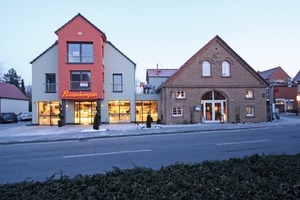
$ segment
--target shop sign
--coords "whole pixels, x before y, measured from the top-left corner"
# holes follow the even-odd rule
[[[64,91],[62,97],[65,98],[63,97],[68,98],[82,98],[89,99],[95,97],[97,97],[97,93],[89,92],[80,91],[78,92]]]

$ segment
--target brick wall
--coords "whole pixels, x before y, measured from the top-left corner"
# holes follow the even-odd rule
[[[161,103],[162,113],[164,117],[163,121],[168,124],[189,123],[197,123],[201,122],[202,112],[198,111],[195,111],[195,106],[201,105],[202,96],[206,93],[212,91],[217,91],[223,94],[226,98],[226,106],[225,113],[227,117],[226,122],[237,122],[236,116],[239,115],[239,122],[265,122],[267,119],[267,110],[265,93],[265,89],[267,86],[266,82],[225,43],[217,37],[216,37],[202,48],[190,59],[172,76],[168,79],[164,87],[161,91]],[[202,63],[206,60],[211,63],[211,77],[202,77]],[[231,66],[231,75],[228,77],[222,77],[222,64],[223,60],[229,62]],[[172,114],[172,107],[183,107],[183,115],[174,117]],[[246,106],[254,106],[255,110],[255,115],[252,117],[246,117]],[[174,98],[174,94],[177,91],[185,91],[185,99],[178,99]],[[254,94],[254,98],[250,99],[246,99],[246,90],[253,90]]]

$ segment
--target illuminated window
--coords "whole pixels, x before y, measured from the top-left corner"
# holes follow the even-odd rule
[[[253,117],[255,113],[253,112],[255,111],[254,106],[246,106],[246,117]]]
[[[246,93],[246,98],[254,98],[254,91],[252,90],[247,90]]]

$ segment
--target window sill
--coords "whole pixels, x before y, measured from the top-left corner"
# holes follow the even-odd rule
[[[254,116],[246,116],[246,118],[257,118]]]
[[[225,78],[232,78],[231,74],[230,76],[221,75],[223,76],[220,77]]]
[[[211,74],[210,76],[205,76],[203,75],[200,77],[205,78],[212,78]]]
[[[254,100],[253,96],[252,98],[247,98],[247,97],[244,99],[249,100]]]
[[[66,64],[73,64],[77,65],[82,64],[80,65],[85,64],[90,65],[95,63],[93,62],[87,62],[89,63],[81,62],[66,62]]]
[[[48,91],[45,91],[45,93],[58,93],[55,91],[50,91],[52,92]]]

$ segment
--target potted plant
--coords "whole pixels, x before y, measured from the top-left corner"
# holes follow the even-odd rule
[[[94,118],[93,129],[95,130],[99,130],[99,128],[101,121],[101,117],[99,111],[99,105],[97,101],[96,112]]]
[[[153,120],[151,116],[150,115],[149,113],[147,116],[146,122],[146,126],[147,128],[151,128],[151,124]]]
[[[58,123],[58,127],[62,127],[63,126],[63,122],[64,116],[63,115],[62,106],[60,102],[59,105],[59,115],[58,113],[59,118]]]

